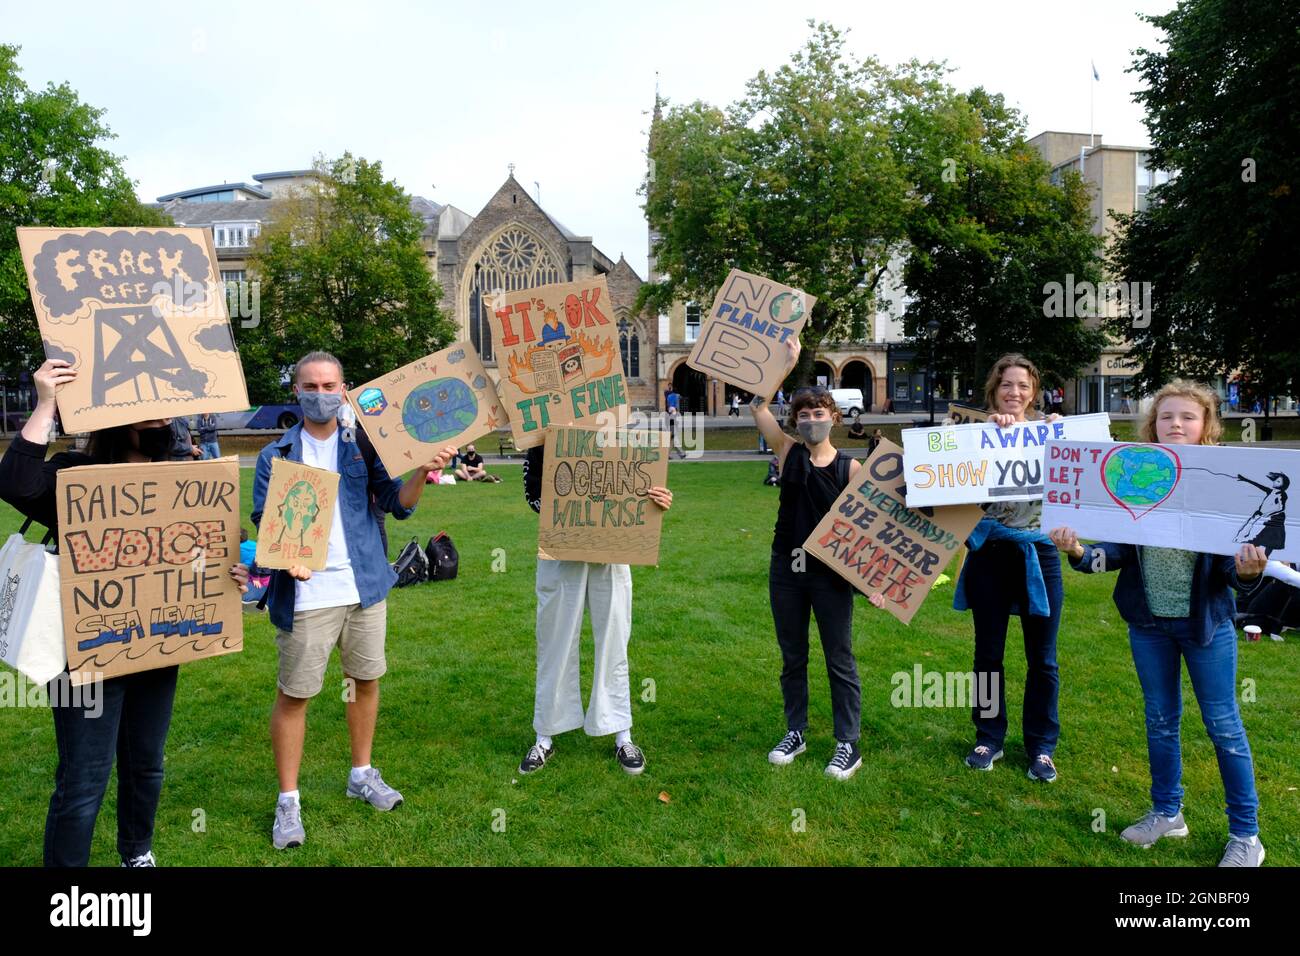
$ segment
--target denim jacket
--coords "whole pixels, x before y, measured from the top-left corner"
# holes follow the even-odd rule
[[[1233,556],[1199,553],[1194,567],[1190,599],[1192,633],[1200,646],[1208,646],[1217,628],[1226,621],[1233,621],[1236,611],[1235,599],[1230,587],[1242,592],[1249,592],[1257,586],[1260,578],[1245,583],[1237,577]],[[1119,574],[1112,598],[1122,618],[1129,624],[1147,627],[1155,626],[1156,621],[1149,608],[1144,578],[1137,545],[1106,542],[1098,542],[1091,545],[1084,545],[1085,553],[1079,560],[1070,559],[1070,564],[1075,570],[1085,573],[1118,570]]]
[[[338,469],[340,477],[337,506],[341,508],[343,527],[361,606],[369,607],[385,599],[396,579],[382,544],[378,521],[369,507],[372,493],[379,508],[400,520],[408,518],[414,511],[399,504],[398,495],[403,483],[400,478],[391,478],[373,449],[363,450],[361,443],[368,441],[358,428],[356,443],[338,442]],[[259,525],[264,511],[273,457],[282,457],[295,462],[302,462],[302,427],[300,423],[287,430],[281,439],[262,448],[256,465],[251,518],[254,525]],[[268,592],[269,617],[280,630],[292,631],[297,583],[283,570],[272,571]]]

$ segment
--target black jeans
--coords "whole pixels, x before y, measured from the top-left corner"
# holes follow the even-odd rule
[[[772,554],[769,575],[770,602],[783,662],[781,685],[788,730],[803,732],[807,728],[809,628],[810,612],[815,613],[830,682],[835,739],[842,742],[856,742],[860,734],[861,689],[852,647],[851,631],[854,591],[848,583],[828,570],[815,566],[816,558],[806,558],[809,567],[801,572],[792,571],[791,556]]]
[[[118,852],[126,860],[151,850],[155,816],[163,784],[163,751],[171,717],[179,667],[172,666],[105,680],[98,689],[98,698],[75,697],[60,704],[59,697],[68,697],[66,676],[51,683],[49,689],[59,760],[45,828],[44,859],[45,866],[87,866],[94,828],[116,755],[118,771]],[[93,709],[85,705],[92,702],[99,706]]]
[[[971,715],[977,731],[977,743],[1001,750],[1008,727],[1003,659],[1012,604],[1018,605],[1026,655],[1027,671],[1022,712],[1024,746],[1029,757],[1053,753],[1059,738],[1057,640],[1063,597],[1060,558],[1055,547],[1042,543],[1035,544],[1051,613],[1046,617],[1029,615],[1025,579],[1026,571],[1023,551],[1015,544],[999,541],[968,554],[966,572],[966,592],[972,605],[975,633],[975,653],[974,660],[976,699]],[[996,705],[993,700],[993,686],[997,693]]]

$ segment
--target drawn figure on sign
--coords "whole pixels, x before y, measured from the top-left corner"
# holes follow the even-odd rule
[[[478,415],[478,402],[469,386],[458,379],[444,378],[420,385],[409,394],[402,405],[402,422],[407,433],[420,441],[430,443],[441,442],[470,428]]]
[[[1272,485],[1267,485],[1238,474],[1235,479],[1251,484],[1265,493],[1264,499],[1238,532],[1234,540],[1239,543],[1250,543],[1262,548],[1267,552],[1284,549],[1285,545],[1285,512],[1290,479],[1287,475],[1277,472],[1266,474]]]
[[[291,540],[296,535],[298,548],[306,552],[305,536],[308,529],[315,521],[321,510],[315,490],[308,481],[297,481],[290,487],[279,507],[279,515],[284,523],[276,544],[283,543],[286,533],[291,534]]]
[[[556,341],[567,341],[568,335],[564,323],[560,322],[555,309],[547,309],[544,313],[544,324],[541,332],[540,343],[545,344]],[[571,322],[576,318],[580,320],[580,311],[575,303],[572,311],[578,311],[578,315],[569,314]]]

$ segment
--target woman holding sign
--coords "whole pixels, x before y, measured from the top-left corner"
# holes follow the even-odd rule
[[[1114,593],[1115,605],[1129,626],[1130,646],[1144,697],[1151,781],[1152,810],[1120,834],[1129,843],[1148,848],[1162,837],[1186,837],[1189,831],[1182,812],[1180,721],[1181,717],[1181,661],[1185,661],[1205,726],[1215,748],[1226,797],[1230,837],[1219,866],[1260,866],[1266,853],[1258,838],[1257,799],[1252,758],[1237,700],[1237,638],[1234,623],[1236,607],[1230,588],[1253,591],[1268,562],[1265,549],[1247,542],[1235,557],[1164,548],[1100,542],[1085,548],[1070,527],[1052,529],[1051,538],[1070,558],[1071,567],[1084,573],[1117,570],[1119,574]],[[1140,441],[1173,445],[1216,444],[1221,431],[1217,395],[1199,385],[1175,381],[1159,390],[1140,429]]]
[[[1027,666],[1022,714],[1023,740],[1029,763],[1028,777],[1048,784],[1058,777],[1053,758],[1059,734],[1058,706],[1059,680],[1056,651],[1063,596],[1060,560],[1050,539],[1040,531],[1042,500],[995,503],[985,506],[985,515],[966,542],[970,553],[961,570],[954,608],[972,611],[975,634],[974,662],[976,697],[971,716],[976,728],[976,744],[965,760],[972,769],[988,771],[1002,755],[1007,728],[1004,653],[1011,614],[1020,616]],[[1035,365],[1022,354],[1004,354],[991,369],[984,388],[989,420],[1001,429],[1029,420],[1041,393],[1041,378]]]
[[[862,465],[830,443],[831,428],[841,417],[830,390],[816,385],[796,389],[789,408],[801,441],[784,432],[760,395],[751,400],[751,410],[758,427],[777,456],[779,467],[779,504],[769,569],[770,602],[783,663],[781,686],[788,732],[768,755],[770,763],[787,766],[806,749],[808,698],[808,655],[810,614],[815,614],[830,681],[836,747],[825,772],[838,780],[848,780],[863,763],[858,745],[860,733],[861,688],[852,646],[853,586],[815,558],[810,563],[802,546]],[[797,360],[800,348],[796,338],[790,347],[791,368]],[[880,594],[870,598],[877,608],[884,603]]]
[[[86,866],[89,860],[94,827],[116,757],[118,777],[118,851],[124,866],[149,867],[156,865],[151,848],[155,817],[163,782],[163,752],[172,713],[178,669],[172,665],[82,685],[72,692],[66,671],[49,683],[48,692],[58,752],[55,786],[45,823],[44,860],[46,866]],[[85,452],[60,452],[46,459],[54,422],[57,389],[75,380],[78,373],[65,360],[49,359],[33,375],[38,401],[35,409],[0,461],[0,495],[17,510],[57,534],[56,475],[62,468],[109,463],[167,461],[172,440],[171,419],[150,420],[93,432]]]

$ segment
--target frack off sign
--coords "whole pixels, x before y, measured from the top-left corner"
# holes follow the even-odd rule
[[[1043,464],[1045,444],[1050,440],[1109,441],[1109,416],[1101,413],[1057,419],[1053,422],[1025,421],[1003,429],[989,422],[903,430],[908,507],[917,507],[1042,499],[1044,489]]]

